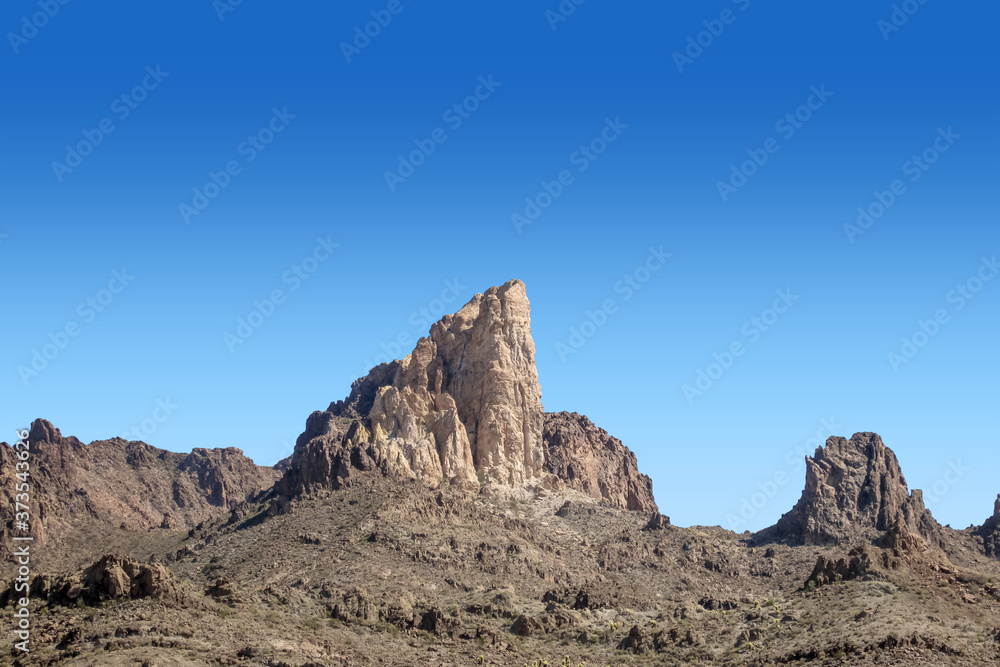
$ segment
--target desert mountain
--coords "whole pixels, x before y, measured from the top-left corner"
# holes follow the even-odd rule
[[[638,472],[635,456],[621,442],[576,413],[544,414],[530,326],[530,306],[523,281],[513,280],[475,296],[455,314],[443,317],[404,359],[378,366],[353,384],[349,397],[309,416],[286,472],[275,493],[278,502],[320,490],[339,489],[359,472],[376,469],[393,476],[418,479],[431,486],[446,483],[470,490],[509,496],[531,490],[570,487],[624,509],[647,512],[656,511],[649,478]]]
[[[876,433],[855,433],[851,438],[832,437],[810,457],[806,457],[806,475],[805,488],[798,503],[773,526],[758,533],[756,537],[757,542],[782,541],[795,545],[834,545],[875,539],[887,530],[899,516],[913,532],[935,541],[941,529],[923,504],[922,491],[909,491],[894,452],[885,445]]]
[[[29,435],[33,513],[32,532],[40,542],[57,536],[82,515],[129,529],[169,528],[190,528],[244,501],[252,494],[270,487],[279,476],[272,468],[257,466],[238,449],[193,449],[189,455],[165,451],[139,441],[127,441],[120,438],[96,441],[86,445],[75,437],[66,437],[48,421],[37,419],[31,425]],[[13,486],[5,483],[1,491],[0,520],[0,545],[10,545],[7,534],[12,527]],[[0,447],[0,463],[3,480],[13,479],[15,460],[11,447],[4,442]]]

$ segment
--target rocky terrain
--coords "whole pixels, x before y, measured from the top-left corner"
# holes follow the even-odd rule
[[[272,667],[339,665],[999,665],[1000,656],[1000,497],[990,520],[962,531],[939,525],[923,506],[920,491],[908,489],[895,455],[874,432],[830,439],[808,459],[803,497],[777,524],[756,534],[738,534],[715,527],[676,527],[660,512],[634,453],[579,413],[544,413],[535,365],[528,298],[523,283],[512,281],[477,295],[456,314],[443,317],[404,359],[381,365],[353,384],[347,398],[309,416],[291,457],[273,469],[257,466],[233,449],[174,454],[120,438],[83,445],[40,419],[31,424],[35,521],[30,591],[32,653],[0,647],[0,665],[266,665]],[[0,613],[7,620],[17,604],[16,567],[8,556],[1,569]],[[12,506],[14,458],[7,444],[0,445],[4,508]],[[6,545],[14,517],[0,515]]]

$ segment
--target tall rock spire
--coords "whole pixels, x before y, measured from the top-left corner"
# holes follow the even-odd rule
[[[793,544],[840,544],[874,537],[888,530],[898,516],[914,532],[931,538],[939,527],[924,506],[921,490],[910,493],[894,452],[874,433],[855,433],[851,439],[831,436],[824,447],[818,448],[813,457],[807,457],[806,483],[801,498],[791,511],[782,516],[776,525],[757,534],[756,541],[783,540]]]
[[[319,488],[339,488],[359,470],[378,468],[385,473],[413,477],[432,485],[445,482],[476,489],[483,485],[495,490],[569,486],[622,508],[644,511],[656,510],[649,479],[638,472],[633,453],[580,415],[544,414],[532,336],[530,306],[523,281],[512,280],[476,295],[455,314],[443,316],[405,358],[378,366],[353,384],[350,396],[309,417],[305,432],[300,436],[288,470],[278,490],[286,497]]]

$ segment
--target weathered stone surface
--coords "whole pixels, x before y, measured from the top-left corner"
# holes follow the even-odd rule
[[[897,515],[914,532],[934,541],[940,528],[923,504],[922,494],[919,490],[909,491],[895,455],[875,433],[857,433],[849,440],[842,437],[829,437],[825,447],[818,448],[813,457],[807,457],[806,483],[801,498],[792,510],[781,517],[776,525],[762,531],[755,536],[755,542],[786,541],[791,544],[843,544],[874,539],[889,528]]]
[[[530,329],[530,308],[523,283],[515,280],[477,295],[459,311],[440,320],[404,359],[381,365],[354,383],[348,398],[310,416],[304,433],[300,436],[281,487],[290,495],[318,487],[339,488],[357,470],[376,466],[387,473],[417,478],[431,485],[446,481],[477,490],[481,482],[517,487],[540,475],[544,460],[541,432],[543,414]]]
[[[510,629],[513,634],[525,637],[529,636],[541,630],[541,624],[532,616],[522,614],[515,620]]]
[[[369,432],[360,421],[334,415],[330,412],[316,411],[308,418],[305,431],[299,436],[287,470],[273,490],[279,500],[324,489],[338,489],[348,482],[357,471],[371,470],[384,464],[380,453],[369,442]]]
[[[901,516],[897,516],[878,543],[883,548],[893,550],[896,555],[902,555],[908,553],[921,553],[928,549],[927,543],[918,535],[911,532],[908,525]]]
[[[586,416],[569,412],[545,413],[543,440],[545,447],[545,469],[565,482],[567,486],[624,509],[645,512],[658,512],[653,496],[651,479],[639,472],[635,455],[617,439],[592,423]]]

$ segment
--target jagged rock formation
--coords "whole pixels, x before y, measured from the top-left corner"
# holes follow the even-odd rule
[[[189,454],[168,452],[137,441],[127,441],[120,438],[98,441],[85,445],[75,437],[65,437],[48,421],[39,418],[31,426],[29,436],[33,512],[32,533],[41,543],[49,533],[59,532],[74,518],[83,515],[107,521],[116,526],[143,529],[157,527],[189,528],[242,502],[250,495],[270,487],[279,476],[273,469],[257,466],[238,449],[195,449]],[[0,491],[0,534],[12,530],[13,487],[5,485]],[[0,465],[3,479],[13,479],[16,460],[12,449],[4,443],[0,448]],[[0,542],[9,544],[5,536]]]
[[[487,480],[510,486],[520,485],[540,474],[544,459],[541,436],[543,417],[540,388],[534,361],[535,349],[530,330],[530,307],[523,282],[515,280],[476,296],[454,315],[448,315],[431,327],[429,337],[420,339],[414,351],[400,362],[391,386],[377,390],[369,416],[375,440],[387,443],[391,457],[409,464],[416,475],[475,483],[477,471]]]
[[[382,449],[369,442],[370,434],[361,421],[337,416],[330,411],[324,412],[316,411],[308,418],[305,431],[299,436],[287,470],[273,491],[278,500],[282,502],[291,497],[324,489],[339,489],[349,481],[355,472],[380,468],[385,472],[389,472]]]
[[[909,492],[896,457],[876,433],[856,433],[850,440],[842,437],[829,437],[825,447],[818,448],[813,457],[807,457],[806,485],[801,498],[792,510],[781,517],[776,525],[755,535],[755,542],[782,541],[797,545],[808,544],[825,545],[872,540],[888,529],[898,516],[914,532],[936,542],[940,528],[923,504],[922,491]]]
[[[375,366],[367,376],[354,382],[349,396],[310,416],[276,494],[279,504],[299,494],[343,487],[359,471],[378,469],[388,474],[417,478],[432,486],[445,481],[474,491],[485,485],[489,490],[521,489],[529,486],[559,488],[562,483],[621,508],[647,512],[656,511],[649,478],[639,473],[634,455],[617,440],[592,424],[586,417],[573,413],[544,414],[534,357],[535,351],[530,329],[530,307],[523,282],[514,280],[476,295],[455,314],[443,317],[404,359]]]
[[[45,599],[54,604],[75,604],[79,602],[89,605],[94,605],[111,600],[125,600],[149,597],[154,599],[181,602],[186,598],[183,588],[170,570],[160,563],[144,564],[117,554],[108,554],[81,572],[49,582],[37,576],[32,585],[32,595]]]
[[[545,414],[543,437],[545,448],[545,470],[563,480],[567,486],[625,509],[649,513],[658,511],[653,495],[651,478],[639,472],[635,455],[616,438],[596,426],[585,416],[576,413],[559,412]]]
[[[995,503],[993,516],[986,520],[979,532],[983,539],[986,553],[990,557],[1000,558],[1000,495],[999,493]]]
[[[845,557],[836,559],[819,556],[812,572],[805,583],[805,588],[810,589],[836,582],[865,577],[884,578],[886,572],[911,564],[929,549],[926,543],[920,536],[911,533],[907,524],[900,515],[893,520],[886,532],[877,542],[877,547],[872,545],[863,545],[853,548]],[[941,560],[936,568],[939,572],[950,571],[946,561]]]

